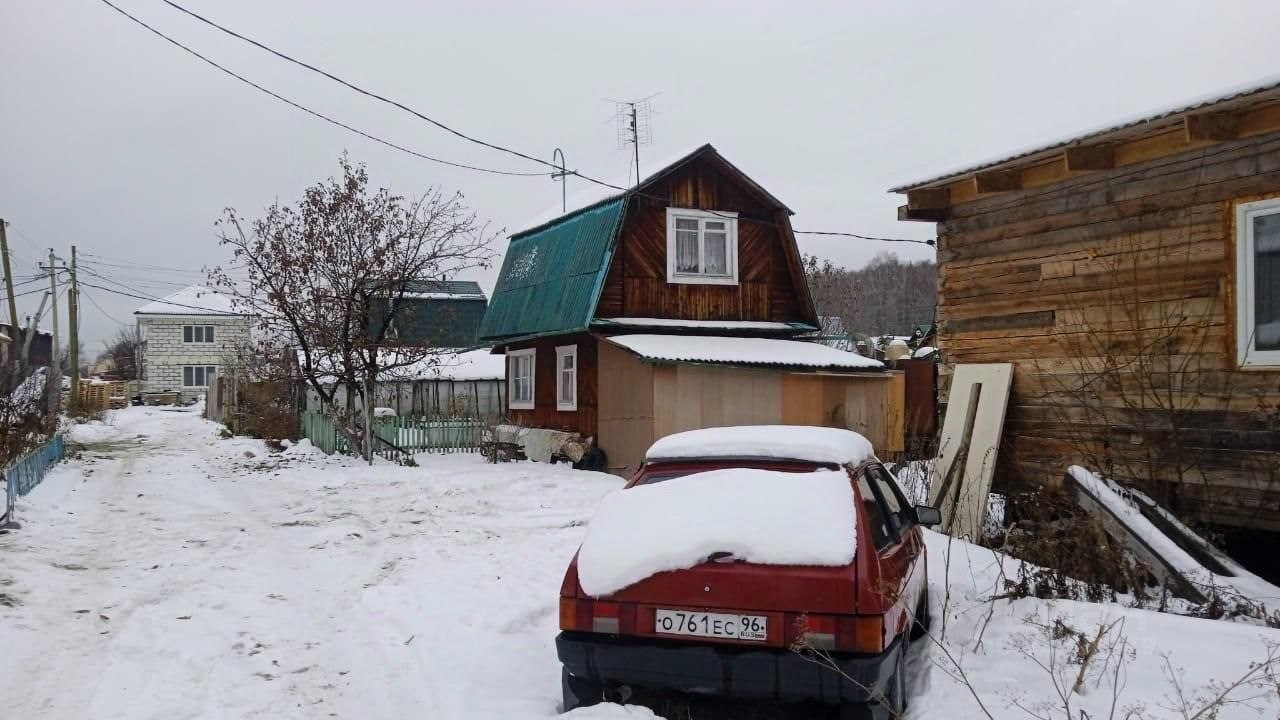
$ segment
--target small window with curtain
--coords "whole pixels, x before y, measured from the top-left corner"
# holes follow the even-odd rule
[[[577,351],[576,345],[560,346],[556,348],[557,386],[557,409],[563,411],[573,411],[577,409],[576,401]]]
[[[725,211],[711,211],[677,208],[668,208],[668,282],[691,284],[738,284],[737,246],[737,213]]]
[[[1237,350],[1239,365],[1243,367],[1280,367],[1280,198],[1268,200],[1238,204],[1236,216],[1236,241],[1237,263],[1236,283],[1237,323]]]
[[[534,380],[536,356],[534,347],[520,350],[511,350],[507,352],[508,364],[508,408],[513,409],[534,409]]]

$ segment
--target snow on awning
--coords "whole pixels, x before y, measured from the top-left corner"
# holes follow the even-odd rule
[[[686,336],[638,334],[608,337],[608,341],[625,348],[647,360],[674,362],[690,362],[781,367],[802,367],[816,369],[856,370],[878,370],[884,367],[879,361],[819,344],[792,340],[717,336]]]
[[[845,471],[824,470],[811,473],[792,473],[754,469],[735,468],[694,474],[613,492],[605,497],[591,521],[578,556],[578,578],[583,590],[593,598],[608,595],[661,572],[689,568],[704,562],[713,553],[726,552],[749,563],[839,567],[851,563],[855,555],[856,522],[855,505],[849,477]]]
[[[757,425],[698,429],[673,434],[657,440],[646,453],[646,461],[680,460],[722,458],[793,460],[841,465],[856,465],[874,456],[874,451],[870,442],[857,432],[840,428],[775,425]]]
[[[592,321],[593,327],[607,330],[610,326],[626,326],[630,327],[705,330],[775,331],[788,331],[793,332],[816,329],[811,325],[804,323],[793,323],[762,321],[727,321],[634,317],[621,317],[619,318],[598,318]]]

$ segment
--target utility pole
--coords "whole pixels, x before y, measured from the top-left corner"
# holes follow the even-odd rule
[[[50,382],[54,385],[50,394],[50,410],[52,414],[57,414],[62,386],[62,378],[59,336],[59,324],[56,279],[56,257],[52,248],[49,249],[49,263],[48,267],[52,305],[51,309],[52,317],[52,356],[50,366]]]
[[[80,382],[79,357],[79,302],[77,278],[77,257],[76,248],[73,244],[71,248],[71,258],[70,275],[71,283],[68,295],[69,329],[69,341],[71,380],[70,406],[74,408],[79,405],[79,386]]]
[[[4,219],[0,219],[0,256],[4,275],[9,317],[9,333],[16,349],[18,340],[18,324],[10,259]],[[16,361],[16,352],[12,360]]]

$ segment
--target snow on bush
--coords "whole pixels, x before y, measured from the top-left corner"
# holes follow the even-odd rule
[[[767,425],[754,426],[724,427],[685,431],[664,437],[653,444],[645,455],[647,460],[659,460],[720,457],[747,458],[770,458],[804,460],[816,463],[857,464],[874,456],[873,446],[864,436],[850,430],[822,427]]]
[[[845,471],[822,470],[808,474],[736,468],[699,473],[608,494],[590,523],[578,557],[579,582],[587,595],[603,597],[660,572],[694,567],[716,552],[729,552],[739,559],[759,564],[837,566],[849,564],[855,555],[856,519],[850,479]]]

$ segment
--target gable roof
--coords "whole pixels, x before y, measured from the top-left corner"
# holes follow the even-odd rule
[[[1224,89],[1169,107],[1132,116],[1042,144],[1018,150],[984,161],[890,188],[890,193],[903,193],[911,190],[952,182],[972,173],[987,170],[1014,163],[1029,164],[1067,148],[1084,142],[1122,141],[1153,134],[1176,127],[1189,114],[1213,106],[1217,110],[1227,106],[1246,105],[1255,100],[1265,99],[1265,96],[1280,94],[1280,82],[1280,75],[1274,75],[1264,79]]]
[[[193,285],[158,300],[145,304],[134,311],[134,315],[209,316],[243,316],[247,313],[236,312],[234,302],[231,297],[217,292],[205,286]]]
[[[628,201],[695,159],[704,159],[766,201],[789,214],[794,214],[787,206],[719,154],[711,144],[704,144],[655,171],[632,189],[593,197],[582,207],[513,234],[480,333],[480,340],[487,341],[585,331],[590,326],[622,225]]]
[[[504,259],[499,278],[479,332],[481,340],[569,332],[586,329],[593,314],[624,212],[626,197],[618,197],[574,212],[543,228],[513,236]]]

